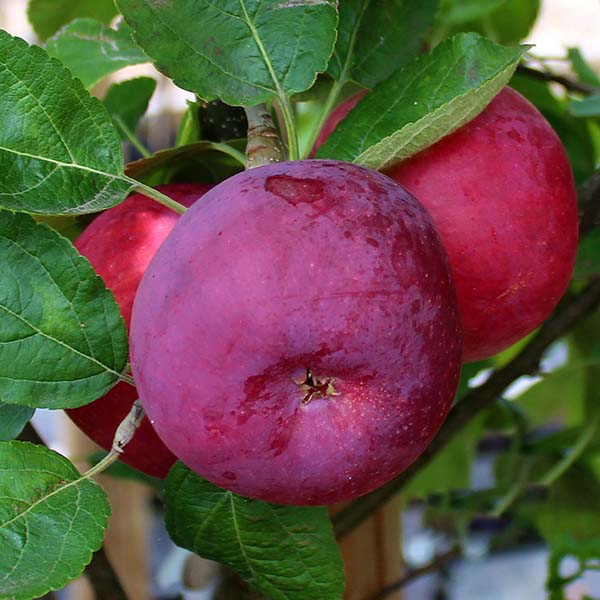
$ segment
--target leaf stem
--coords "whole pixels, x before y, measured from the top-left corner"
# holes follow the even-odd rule
[[[582,431],[580,436],[575,444],[565,456],[559,461],[543,476],[539,479],[538,484],[545,486],[550,486],[566,472],[581,455],[592,440],[597,430],[600,423],[600,411],[596,411],[586,426]]]
[[[490,513],[493,518],[498,518],[504,514],[509,509],[513,502],[517,500],[524,490],[528,482],[528,478],[532,465],[530,460],[525,460],[521,468],[518,476],[506,495],[502,498],[500,500],[494,509]]]
[[[318,136],[329,115],[333,109],[344,85],[344,81],[340,80],[335,81],[328,95],[318,119],[315,123],[310,133],[307,143],[304,158],[306,158],[311,152]]]
[[[134,387],[135,387],[135,382],[132,376],[129,375],[123,372],[120,376],[120,380]]]
[[[289,100],[287,97],[282,97],[279,102],[285,125],[288,139],[288,150],[289,160],[299,160],[299,151],[298,138],[297,134],[295,116]]]
[[[121,129],[129,141],[138,151],[144,158],[149,158],[151,155],[150,151],[146,148],[135,134],[123,121],[120,116],[113,116],[113,119],[115,122]]]
[[[246,158],[244,154],[231,146],[227,144],[218,142],[206,142],[207,145],[213,149],[221,152],[233,158],[243,166],[246,167]]]
[[[134,185],[134,191],[142,194],[164,205],[179,214],[183,214],[187,210],[186,207],[157,190],[138,181],[129,177],[123,177]]]

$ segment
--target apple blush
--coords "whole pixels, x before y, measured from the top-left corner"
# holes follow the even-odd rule
[[[121,204],[106,211],[97,217],[75,241],[75,245],[81,254],[86,257],[114,295],[127,326],[129,327],[134,296],[142,276],[155,252],[174,226],[179,216],[175,212],[140,194],[132,194]],[[95,442],[105,449],[110,450],[116,429],[127,414],[138,395],[135,387],[121,381],[101,398],[87,405],[66,411],[73,422]],[[145,417],[132,441],[127,445],[121,459],[126,463],[149,475],[164,478],[176,459],[160,440]],[[212,186],[202,184],[167,184],[156,188],[186,206],[190,206]]]
[[[565,292],[572,274],[577,249],[578,227],[576,192],[569,161],[560,139],[540,112],[520,94],[505,87],[476,118],[455,132],[418,154],[388,169],[386,173],[410,192],[425,206],[435,222],[449,256],[457,289],[463,327],[465,362],[486,358],[510,346],[531,332],[547,318]],[[315,150],[323,143],[341,121],[367,92],[360,91],[333,110],[317,139]]]
[[[353,498],[382,485],[412,463],[432,440],[448,413],[457,386],[462,348],[457,301],[447,257],[432,221],[420,204],[392,179],[363,167],[330,160],[307,160],[267,165],[237,174],[209,191],[182,216],[147,268],[135,299],[130,334],[132,368],[143,406],[165,445],[191,469],[217,485],[242,495],[282,504],[329,504]]]

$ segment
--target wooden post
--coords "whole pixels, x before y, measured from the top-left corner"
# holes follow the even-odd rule
[[[341,551],[345,566],[346,584],[345,600],[368,600],[387,585],[396,581],[402,576],[403,570],[401,547],[401,506],[398,499],[393,499],[341,541]],[[400,591],[389,596],[389,600],[402,600],[402,595]],[[332,515],[339,511],[345,505],[336,505],[329,510]]]

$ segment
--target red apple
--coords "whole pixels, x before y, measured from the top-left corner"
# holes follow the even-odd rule
[[[445,252],[429,216],[417,201],[391,179],[369,169],[335,161],[310,160],[268,165],[241,173],[216,186],[182,217],[147,269],[135,300],[130,334],[132,367],[142,402],[163,442],[189,467],[217,485],[249,497],[287,504],[326,504],[349,499],[376,488],[405,468],[424,450],[444,420],[454,396],[460,367],[461,335],[455,292]]]
[[[86,257],[114,294],[126,323],[129,327],[134,296],[142,276],[154,254],[176,223],[178,216],[175,212],[140,194],[133,194],[121,204],[104,212],[93,221],[75,242],[77,249]],[[87,405],[65,411],[84,433],[106,450],[110,449],[117,426],[127,414],[138,394],[135,388],[125,383],[119,383],[103,397]],[[126,463],[150,475],[163,478],[176,459],[160,440],[145,417],[134,438],[126,447],[122,459]],[[156,188],[188,207],[207,191],[212,186],[200,184],[167,184]]]
[[[518,93],[505,87],[474,120],[424,151],[388,170],[387,174],[404,186],[424,205],[434,219],[449,256],[457,289],[463,325],[465,363],[488,357],[508,347],[532,331],[546,319],[566,290],[572,273],[577,247],[577,217],[576,194],[568,158],[557,135],[539,111]],[[357,94],[338,107],[332,114],[319,139],[320,145],[362,96]]]

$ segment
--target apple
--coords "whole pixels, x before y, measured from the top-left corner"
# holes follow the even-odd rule
[[[429,215],[415,199],[391,179],[367,168],[335,161],[306,160],[268,165],[237,174],[211,190],[184,214],[147,268],[135,299],[130,334],[132,368],[144,408],[166,446],[191,469],[217,485],[248,497],[284,504],[328,504],[356,497],[378,487],[404,469],[425,449],[448,413],[456,388],[460,368],[461,330],[455,291],[445,251]]]
[[[119,205],[106,211],[97,217],[76,240],[74,244],[82,255],[86,257],[114,294],[124,319],[129,328],[134,297],[142,276],[154,254],[176,223],[178,216],[175,212],[140,194],[133,194]],[[66,411],[69,416],[82,431],[103,448],[110,450],[116,429],[138,396],[136,389],[128,384],[120,382],[103,397],[87,405]],[[144,418],[133,440],[126,447],[121,459],[126,463],[149,475],[164,478],[176,459],[159,439],[148,420]],[[157,189],[186,206],[190,206],[212,186],[201,184],[176,184],[159,185]]]
[[[387,170],[387,174],[411,192],[429,211],[439,231],[449,256],[457,289],[463,326],[465,362],[486,358],[510,346],[539,326],[555,307],[567,288],[574,265],[578,236],[576,192],[568,158],[558,136],[538,110],[516,91],[505,87],[477,118],[429,148]],[[334,110],[316,142],[319,146],[366,92],[360,92]]]

